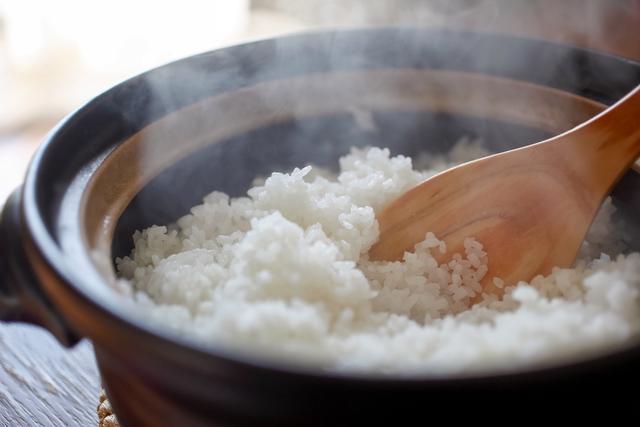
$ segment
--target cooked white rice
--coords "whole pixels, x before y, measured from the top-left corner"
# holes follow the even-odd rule
[[[477,144],[464,141],[455,148],[448,159],[424,156],[418,160],[427,170],[414,171],[410,157],[390,157],[388,149],[355,149],[341,159],[338,177],[309,166],[287,173],[275,173],[248,191],[248,197],[233,199],[219,192],[212,193],[173,226],[155,226],[134,235],[135,247],[130,257],[116,260],[123,286],[146,315],[168,327],[210,344],[332,370],[446,374],[484,369],[507,370],[581,356],[635,340],[640,330],[640,254],[618,255],[623,249],[611,235],[613,206],[607,200],[593,226],[574,269],[555,269],[549,277],[537,277],[530,283],[506,288],[504,298],[483,294],[479,283],[490,261],[478,241],[466,239],[465,252],[446,265],[438,265],[431,252],[447,250],[432,233],[400,262],[369,262],[366,252],[379,236],[375,211],[408,189],[444,167],[485,154]],[[471,306],[469,302],[480,293],[483,302]],[[499,278],[491,278],[497,286],[505,286]]]

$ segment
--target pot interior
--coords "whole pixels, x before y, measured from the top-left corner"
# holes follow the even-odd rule
[[[90,184],[85,206],[86,212],[100,215],[93,222],[90,215],[85,216],[86,235],[93,248],[109,255],[109,263],[100,263],[104,275],[111,278],[114,258],[129,255],[133,246],[133,233],[153,225],[165,225],[176,221],[212,191],[222,191],[234,197],[244,196],[256,177],[267,176],[276,171],[285,172],[310,164],[337,170],[339,157],[347,154],[352,147],[376,146],[389,148],[392,153],[415,157],[422,153],[446,154],[460,138],[478,139],[490,152],[498,152],[538,142],[569,129],[588,119],[604,108],[602,104],[565,92],[511,80],[463,73],[426,72],[385,71],[378,84],[379,92],[370,98],[351,93],[344,87],[341,95],[359,100],[356,104],[344,103],[344,98],[334,96],[332,85],[340,84],[340,76],[322,76],[313,97],[305,98],[301,87],[319,82],[315,76],[297,84],[278,82],[278,90],[287,85],[294,88],[291,92],[266,89],[271,103],[265,108],[245,110],[245,104],[254,102],[262,87],[250,94],[236,93],[237,98],[226,108],[239,108],[243,112],[237,121],[217,118],[215,113],[222,110],[219,99],[211,98],[161,119],[127,140],[106,158]],[[640,174],[630,170],[611,195],[617,210],[612,223],[630,251],[640,249]],[[104,194],[117,188],[110,203],[104,204]],[[118,219],[105,225],[100,219],[111,215]],[[311,103],[299,103],[298,95]],[[278,116],[270,114],[274,107]]]

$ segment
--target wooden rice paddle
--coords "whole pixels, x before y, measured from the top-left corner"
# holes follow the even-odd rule
[[[568,132],[536,144],[490,156],[449,169],[427,180],[403,194],[379,213],[380,239],[369,252],[372,260],[398,260],[424,238],[426,232],[431,231],[447,243],[448,253],[464,253],[463,241],[467,237],[474,237],[483,244],[489,258],[489,270],[481,282],[485,291],[500,295],[503,291],[493,286],[492,277],[501,277],[507,285],[529,280],[539,274],[548,274],[554,266],[567,267],[573,263],[585,236],[603,200],[618,180],[640,154],[640,85],[620,101],[597,116]]]

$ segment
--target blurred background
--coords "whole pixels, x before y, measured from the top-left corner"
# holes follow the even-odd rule
[[[260,0],[186,0],[174,1],[138,0],[113,0],[106,2],[79,0],[0,0],[0,204],[22,180],[29,158],[48,130],[59,120],[88,99],[120,81],[147,69],[181,57],[235,43],[292,32],[323,27],[407,26],[452,27],[544,38],[605,51],[640,61],[640,0]]]

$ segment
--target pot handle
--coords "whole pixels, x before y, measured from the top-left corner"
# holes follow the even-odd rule
[[[46,329],[57,338],[59,342],[68,347],[75,345],[80,339],[72,330],[67,322],[48,299],[39,285],[39,281],[29,264],[25,252],[21,210],[21,188],[17,188],[10,196],[0,214],[0,320],[24,322],[40,326]]]

